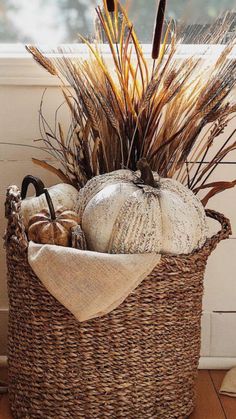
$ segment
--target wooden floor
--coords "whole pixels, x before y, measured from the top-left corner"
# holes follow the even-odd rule
[[[191,415],[189,419],[236,419],[236,398],[233,398],[219,395],[218,391],[226,371],[209,371],[199,371],[198,384],[197,383],[198,391],[198,397],[197,406],[195,412]],[[0,395],[0,419],[12,419],[8,403],[7,395]],[[4,369],[0,369],[0,381],[7,381],[7,371]]]

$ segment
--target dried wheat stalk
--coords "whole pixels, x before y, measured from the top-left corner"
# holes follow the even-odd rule
[[[173,22],[169,22],[161,44],[164,17],[165,1],[161,0],[158,8],[152,54],[155,63],[151,72],[126,10],[117,0],[110,2],[104,0],[104,8],[97,8],[98,22],[110,48],[114,69],[108,66],[97,43],[91,43],[82,38],[90,53],[90,59],[72,58],[64,51],[60,50],[49,58],[36,48],[29,46],[28,50],[37,62],[52,74],[60,77],[62,83],[64,79],[71,85],[72,94],[62,85],[63,95],[71,113],[72,121],[69,133],[66,137],[60,124],[54,133],[48,131],[41,109],[42,140],[50,152],[54,154],[61,165],[65,178],[80,189],[93,175],[122,168],[136,169],[137,161],[143,157],[147,158],[153,170],[158,171],[161,176],[176,177],[186,184],[197,193],[206,186],[206,180],[222,159],[235,148],[234,134],[224,144],[220,136],[230,120],[235,117],[236,105],[231,94],[236,84],[236,60],[228,58],[234,46],[234,41],[230,42],[216,60],[203,69],[203,59],[192,57],[179,60],[176,58],[177,40],[177,31]],[[234,182],[227,184],[221,182],[215,185],[206,197],[211,197],[217,191],[233,186]],[[221,40],[228,26],[213,31],[211,40]],[[208,165],[203,165],[203,161],[207,159],[209,150],[218,144],[218,150]],[[200,163],[195,171],[196,162]]]

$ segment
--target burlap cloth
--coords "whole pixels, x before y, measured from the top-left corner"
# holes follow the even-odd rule
[[[159,263],[161,256],[157,254],[109,254],[86,251],[52,245],[42,245],[29,242],[28,257],[30,266],[49,292],[75,316],[80,322],[85,321],[96,317],[100,317],[110,312],[119,306],[136,287],[151,273],[155,266]]]
[[[235,367],[230,370],[227,373],[222,383],[220,390],[220,394],[229,396],[234,397],[236,397],[236,367]],[[235,414],[236,416],[236,411]]]

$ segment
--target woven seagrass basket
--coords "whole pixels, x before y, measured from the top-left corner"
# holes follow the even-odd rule
[[[76,320],[71,313],[52,297],[32,271],[27,260],[27,241],[20,213],[20,193],[15,186],[8,189],[6,204],[6,215],[9,220],[5,239],[7,256],[9,296],[10,302],[8,355],[9,363],[9,399],[14,418],[45,419],[79,418],[88,419],[117,419],[121,418],[144,419],[150,418],[162,419],[187,418],[195,407],[195,386],[200,348],[200,323],[202,308],[203,278],[208,256],[222,239],[228,238],[231,232],[229,221],[221,214],[208,210],[207,215],[221,223],[222,227],[221,231],[206,242],[203,248],[187,256],[163,256],[161,262],[121,306],[106,316],[81,323]]]

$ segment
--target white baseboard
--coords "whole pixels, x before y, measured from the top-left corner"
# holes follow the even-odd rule
[[[227,357],[201,357],[200,360],[199,365],[199,369],[216,369],[227,370],[232,368],[236,366],[236,357],[231,357],[233,358]]]
[[[3,367],[7,366],[7,356],[0,356],[0,368]]]

